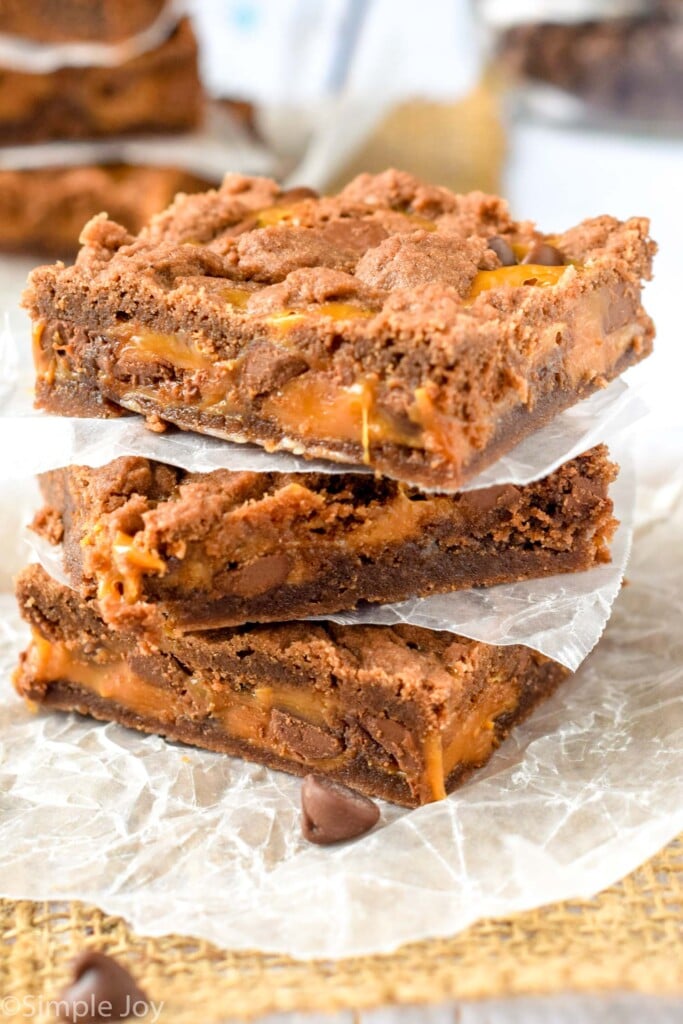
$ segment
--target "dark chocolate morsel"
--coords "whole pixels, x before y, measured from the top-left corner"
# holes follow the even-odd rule
[[[498,257],[502,266],[512,266],[517,264],[517,259],[511,245],[501,236],[494,236],[488,239],[487,244],[488,248],[494,251]]]
[[[318,199],[320,194],[313,189],[305,186],[297,186],[281,192],[277,198],[278,205],[289,203],[295,203],[307,199]]]
[[[550,266],[560,266],[565,265],[566,261],[564,256],[556,247],[546,243],[540,243],[530,249],[522,261],[522,263],[527,264]]]
[[[105,1020],[121,1020],[134,1016],[140,1019],[146,1011],[148,1000],[129,972],[114,959],[98,951],[88,951],[78,956],[73,965],[73,981],[61,994],[56,1005],[57,1019],[82,1024],[95,1024]]]
[[[376,824],[380,815],[379,808],[372,800],[332,780],[317,775],[309,774],[303,781],[301,792],[302,818],[302,833],[308,841],[321,845],[326,845],[357,837],[367,832]]]

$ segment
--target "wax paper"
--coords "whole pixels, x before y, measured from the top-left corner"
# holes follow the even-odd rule
[[[479,11],[491,24],[504,26],[528,22],[553,22],[566,23],[632,16],[649,12],[649,0],[517,0],[513,4],[507,0],[479,0]]]
[[[68,715],[29,712],[10,690],[9,675],[25,636],[9,597],[3,599],[0,635],[0,786],[0,889],[5,897],[35,899],[81,899],[123,916],[142,934],[191,933],[230,948],[271,950],[298,956],[344,956],[389,951],[404,942],[453,933],[484,916],[506,915],[550,901],[592,895],[636,867],[683,828],[683,579],[683,470],[678,443],[650,442],[628,586],[621,591],[604,638],[579,671],[506,742],[483,771],[447,800],[411,812],[383,804],[380,825],[365,838],[330,849],[306,845],[299,832],[299,782],[281,773]],[[4,543],[13,549],[17,541],[4,530]]]
[[[202,126],[194,131],[180,135],[144,136],[128,138],[116,137],[109,139],[59,141],[0,147],[0,170],[23,170],[39,168],[64,167],[126,163],[131,165],[176,167],[219,184],[227,171],[253,175],[277,176],[285,165],[226,110],[216,103],[206,105]]]

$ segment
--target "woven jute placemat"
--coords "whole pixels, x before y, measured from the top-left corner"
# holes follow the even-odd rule
[[[218,1024],[229,1016],[251,1018],[274,1011],[358,1009],[393,1003],[406,1004],[520,995],[626,991],[683,997],[683,835],[637,871],[593,900],[559,903],[506,919],[484,920],[454,938],[415,943],[389,955],[334,961],[295,961],[283,956],[221,950],[206,942],[180,936],[149,938],[134,934],[122,920],[77,902],[57,905],[24,901],[0,901],[1,944],[0,993],[16,1019],[26,1019],[27,995],[38,1005],[55,998],[69,977],[69,961],[86,947],[104,950],[128,965],[153,1001],[163,1001],[162,1024]],[[32,1015],[34,1020],[49,1019],[46,1013]]]

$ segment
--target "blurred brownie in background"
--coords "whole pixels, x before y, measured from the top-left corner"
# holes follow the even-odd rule
[[[47,43],[82,42],[107,43],[117,43],[145,30],[159,17],[167,0],[0,0],[0,33],[19,36],[28,40]]]
[[[532,23],[513,26],[501,35],[498,52],[506,69],[512,72],[517,81],[554,87],[589,105],[596,113],[649,122],[683,124],[683,3],[650,4],[647,15],[570,23]]]
[[[47,73],[26,72],[12,68],[0,69],[0,141],[5,145],[29,142],[104,137],[145,133],[182,132],[195,128],[200,121],[202,106],[202,90],[198,72],[197,45],[189,20],[184,19],[161,45],[119,65],[110,66],[62,67]]]
[[[96,213],[105,210],[132,230],[138,231],[149,218],[167,206],[178,192],[188,193],[202,191],[213,183],[176,167],[113,164],[0,171],[0,244],[4,251],[66,258],[72,256],[84,224]]]
[[[197,44],[190,21],[166,0],[36,0],[0,0],[0,31],[8,45],[5,67],[0,67],[0,250],[71,258],[85,222],[105,210],[135,232],[178,193],[201,191],[217,182],[186,169],[176,140],[185,138],[202,123],[204,97],[199,74]],[[157,139],[157,154],[139,164],[123,151],[123,140],[150,135]],[[122,60],[114,64],[95,47],[84,67],[70,45],[120,44]],[[152,34],[139,36],[151,27]]]

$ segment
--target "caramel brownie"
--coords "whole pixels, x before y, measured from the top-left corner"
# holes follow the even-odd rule
[[[653,123],[682,124],[683,114],[683,5],[677,4],[639,17],[611,19],[568,24],[539,23],[516,26],[507,31],[501,39],[499,55],[504,65],[517,79],[553,86],[587,103],[595,112]]]
[[[205,190],[212,182],[174,167],[117,164],[13,170],[0,170],[0,249],[11,252],[37,253],[54,257],[71,257],[77,252],[79,235],[85,222],[105,208],[112,217],[132,231],[138,231],[152,215],[164,209],[178,192],[190,193]]]
[[[318,198],[306,189],[283,191],[271,180],[228,175],[220,189],[180,198],[136,237],[104,216],[89,222],[75,267],[51,266],[34,270],[24,300],[34,320],[38,407],[61,414],[106,415],[125,409],[144,414],[157,429],[164,420],[186,429],[354,464],[367,463],[386,475],[443,490],[454,489],[567,407],[594,391],[650,352],[654,327],[641,306],[641,279],[650,277],[653,246],[643,217],[621,222],[603,215],[555,236],[542,235],[530,224],[513,221],[503,200],[478,193],[462,195],[424,184],[404,172],[389,171],[377,176],[361,175],[333,198]]]
[[[167,0],[68,0],[0,0],[0,33],[9,34],[44,43],[86,42],[101,43],[116,43],[145,30],[159,17]]]
[[[184,19],[166,42],[159,46],[121,64],[113,66],[65,67],[49,73],[32,73],[3,68],[0,77],[0,142],[5,145],[26,142],[148,133],[187,131],[195,127],[200,120],[202,93],[198,72],[196,43],[189,21]]]
[[[360,602],[397,602],[411,597],[585,569],[609,560],[609,541],[616,525],[607,488],[617,473],[603,446],[567,463],[544,480],[521,487],[507,485],[444,496],[426,494],[389,479],[360,474],[325,475],[215,471],[208,474],[192,474],[140,458],[122,457],[100,469],[73,467],[45,474],[40,481],[47,505],[37,516],[33,527],[54,542],[63,541],[65,569],[82,596],[98,599],[99,612],[108,624],[154,637],[162,631],[200,630],[243,623],[295,619],[352,609]]]
[[[38,705],[83,713],[299,774],[317,772],[371,795],[412,806],[440,799],[486,762],[507,733],[569,674],[566,669],[523,646],[497,647],[422,628],[292,623],[227,628],[179,638],[165,637],[158,648],[140,647],[133,635],[110,631],[90,604],[53,580],[38,566],[30,566],[18,577],[17,592],[22,613],[33,629],[33,639],[14,678],[18,692]]]

